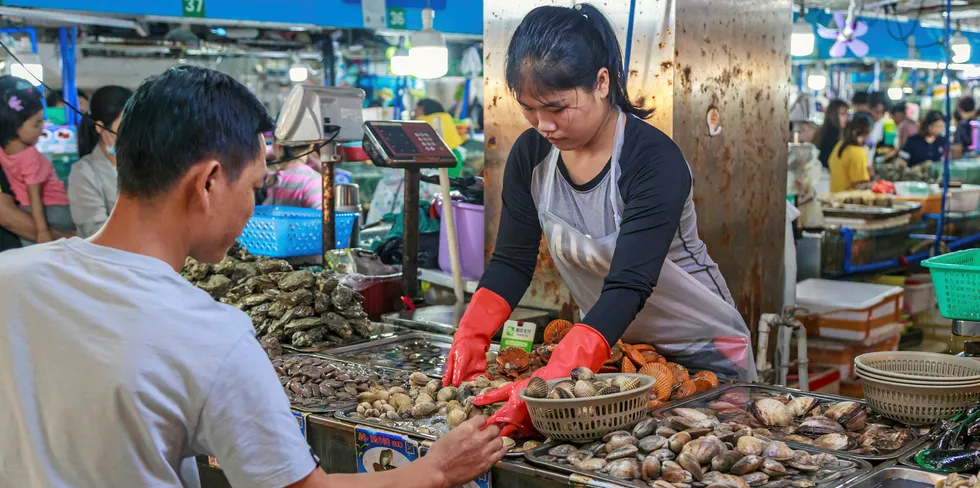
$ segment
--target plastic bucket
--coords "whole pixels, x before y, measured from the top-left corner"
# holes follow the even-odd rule
[[[483,206],[454,201],[452,204],[454,212],[456,231],[463,277],[468,280],[478,280],[482,275],[485,268],[484,259],[484,231],[485,227]],[[448,273],[452,272],[448,238],[447,221],[442,216],[442,199],[437,197],[436,206],[437,212],[441,219],[440,228],[439,265],[442,270]]]

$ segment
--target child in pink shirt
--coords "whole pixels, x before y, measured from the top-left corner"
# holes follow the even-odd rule
[[[0,163],[10,182],[15,198],[20,206],[31,213],[37,229],[37,242],[48,242],[59,236],[71,233],[73,229],[67,193],[63,184],[57,177],[52,164],[35,146],[43,129],[43,107],[39,91],[25,80],[12,76],[1,76],[0,81]]]

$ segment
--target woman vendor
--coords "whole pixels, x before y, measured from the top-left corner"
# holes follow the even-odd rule
[[[542,232],[562,278],[585,316],[554,349],[548,364],[533,374],[547,380],[567,376],[573,367],[584,366],[597,370],[610,356],[610,345],[619,341],[653,344],[661,354],[692,369],[709,369],[722,376],[755,379],[747,326],[734,306],[727,285],[698,236],[692,189],[692,174],[682,153],[667,135],[643,121],[652,111],[635,106],[627,95],[621,50],[612,26],[594,6],[582,3],[572,8],[547,6],[533,9],[517,28],[507,50],[506,80],[531,127],[517,139],[507,160],[503,186],[501,218],[494,255],[460,323],[446,365],[443,383],[457,385],[485,372],[485,353],[495,332],[505,322],[529,286],[536,263]],[[504,435],[526,435],[532,429],[525,404],[516,396],[527,380],[478,397],[477,405],[508,401],[488,422],[504,425]]]

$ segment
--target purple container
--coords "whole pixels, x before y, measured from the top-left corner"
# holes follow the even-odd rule
[[[454,201],[452,204],[454,213],[457,238],[460,256],[462,276],[467,280],[479,280],[485,268],[484,259],[484,231],[485,227],[483,206]],[[448,274],[452,272],[446,219],[442,218],[443,211],[441,198],[437,197],[435,205],[441,220],[440,229],[439,264],[441,269]]]

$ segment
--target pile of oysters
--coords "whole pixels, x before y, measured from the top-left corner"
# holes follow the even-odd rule
[[[371,337],[373,327],[363,306],[364,299],[361,294],[341,283],[338,276],[327,272],[316,273],[305,270],[295,270],[287,261],[252,255],[237,245],[231,249],[222,261],[214,265],[200,262],[188,257],[181,274],[194,285],[209,293],[216,300],[237,307],[249,316],[259,338],[303,348],[320,348],[338,345]]]
[[[704,419],[694,422],[678,415],[662,419],[646,418],[629,431],[618,431],[607,434],[602,440],[583,445],[562,444],[537,451],[531,456],[534,461],[556,464],[572,471],[588,472],[621,480],[634,480],[635,486],[650,486],[658,488],[750,488],[809,488],[836,482],[852,477],[861,466],[858,462],[839,458],[831,454],[794,450],[781,441],[771,440],[771,431]]]
[[[608,380],[600,380],[588,367],[578,367],[571,370],[570,379],[558,382],[550,388],[545,380],[539,377],[531,377],[525,391],[525,395],[530,398],[568,399],[575,398],[585,398],[609,395],[636,389],[641,383],[640,378],[623,375],[618,375]]]
[[[769,429],[772,438],[837,451],[842,451],[861,456],[875,456],[889,454],[898,450],[927,431],[911,428],[874,414],[866,405],[854,401],[829,402],[805,395],[779,394],[756,391],[752,393],[743,388],[726,392],[712,399],[706,399],[696,405],[683,405],[687,407],[703,405],[707,408],[675,408],[664,411],[669,415],[680,415],[692,421],[708,420]]]

